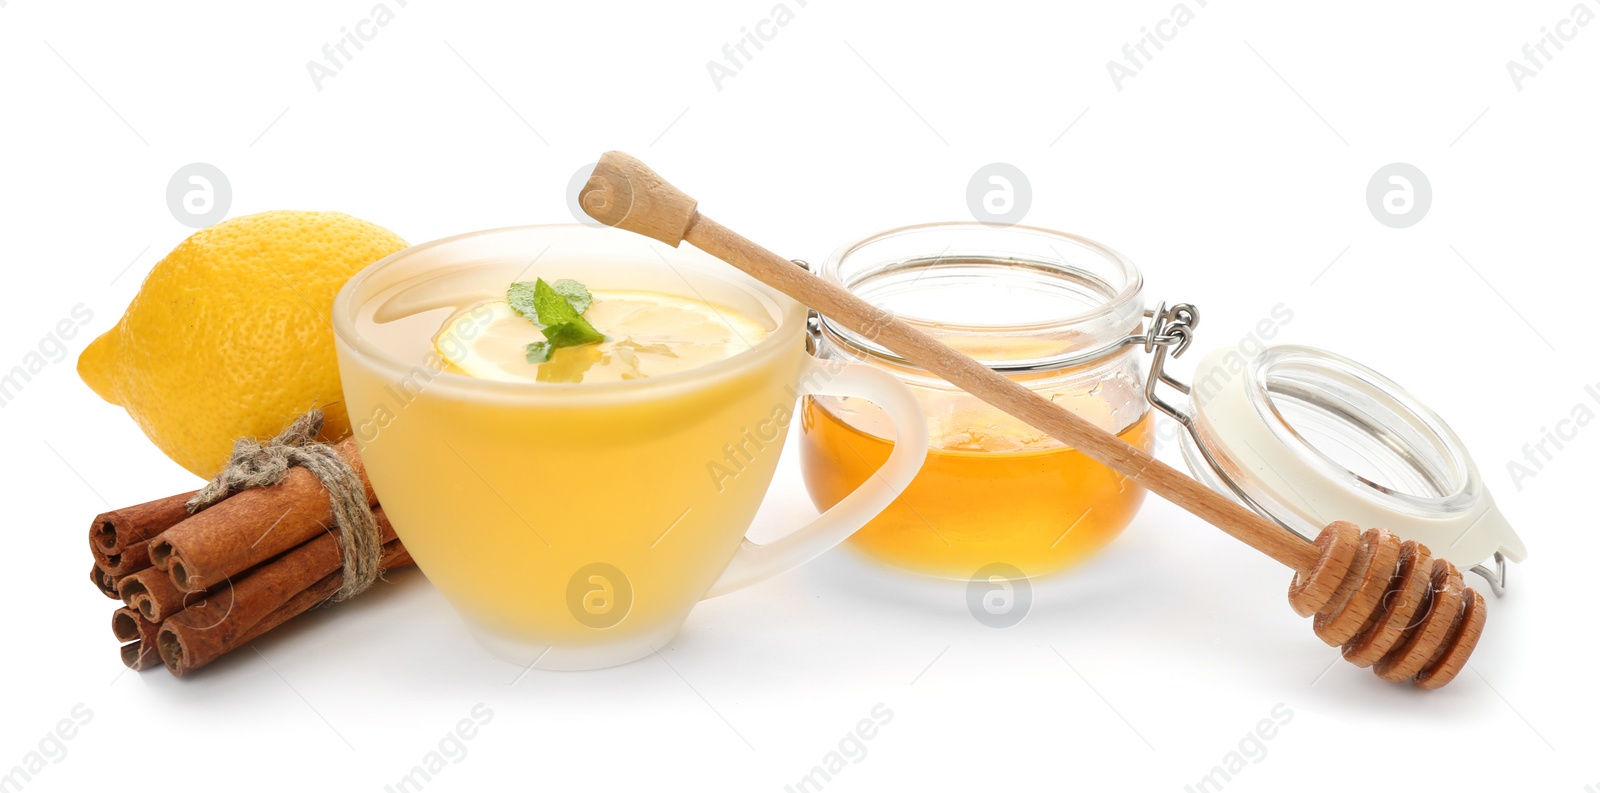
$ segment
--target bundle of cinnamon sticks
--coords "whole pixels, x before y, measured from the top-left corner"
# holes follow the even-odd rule
[[[121,643],[121,658],[129,668],[140,670],[162,664],[175,675],[186,675],[331,598],[343,584],[342,557],[326,488],[305,468],[293,468],[279,485],[243,490],[191,516],[186,506],[194,491],[96,515],[89,532],[94,561],[92,581],[104,594],[125,604],[113,613],[112,630]],[[413,564],[375,498],[353,439],[334,447],[360,478],[384,540],[381,569],[388,570]]]

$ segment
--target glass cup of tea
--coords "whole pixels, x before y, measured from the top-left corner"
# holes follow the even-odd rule
[[[495,655],[538,669],[596,669],[647,656],[670,641],[698,600],[732,591],[796,567],[837,545],[887,507],[907,486],[927,455],[927,432],[922,407],[896,377],[868,366],[814,359],[805,352],[806,308],[696,249],[674,248],[622,231],[579,224],[486,230],[415,246],[378,261],[348,281],[332,309],[344,396],[370,481],[398,535],[418,565]],[[877,474],[812,522],[772,543],[756,544],[744,538],[774,474],[799,398],[810,395],[857,397],[881,406],[891,420],[896,444]],[[594,299],[584,315],[607,339],[605,343],[557,350],[542,364],[523,357],[521,318],[503,308],[510,283],[580,281]]]

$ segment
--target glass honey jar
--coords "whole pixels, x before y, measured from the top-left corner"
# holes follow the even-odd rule
[[[816,269],[819,275],[1142,449],[1153,447],[1152,415],[1145,397],[1139,333],[1145,317],[1142,274],[1126,257],[1089,239],[1040,228],[962,223],[937,223],[893,229],[842,247]],[[816,316],[810,343],[814,356],[871,364],[896,376],[912,390],[926,413],[930,445],[928,460],[901,497],[851,538],[852,547],[883,563],[926,575],[965,580],[981,569],[1013,568],[1012,576],[1040,576],[1067,569],[1103,548],[1129,525],[1145,497],[1141,487],[1077,451],[908,362],[868,337]],[[893,434],[886,416],[875,405],[856,398],[810,397],[803,408],[801,449],[804,477],[814,504],[826,510],[860,485],[888,458]]]

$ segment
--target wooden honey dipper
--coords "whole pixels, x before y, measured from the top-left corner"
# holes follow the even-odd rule
[[[1482,633],[1486,616],[1484,597],[1463,585],[1461,573],[1447,559],[1434,558],[1427,547],[1377,527],[1364,531],[1344,520],[1329,524],[1312,543],[1201,484],[1101,428],[897,319],[893,315],[814,275],[698,213],[696,201],[672,186],[640,161],[619,151],[604,154],[578,197],[584,211],[603,224],[638,233],[676,247],[685,240],[1005,412],[1079,450],[1295,571],[1289,592],[1290,605],[1300,616],[1314,616],[1315,634],[1357,666],[1372,666],[1381,679],[1432,689],[1448,684],[1464,667]]]

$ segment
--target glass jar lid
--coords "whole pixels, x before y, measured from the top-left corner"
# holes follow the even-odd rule
[[[1393,381],[1367,367],[1336,354],[1305,346],[1277,345],[1248,358],[1232,348],[1213,351],[1200,362],[1190,384],[1187,416],[1152,400],[1187,426],[1182,445],[1187,464],[1199,479],[1310,540],[1335,519],[1389,529],[1403,538],[1416,540],[1462,568],[1475,568],[1499,588],[1503,583],[1503,560],[1521,561],[1527,553],[1524,544],[1496,506],[1463,443],[1442,419]],[[1496,574],[1479,565],[1492,557],[1502,565]]]

